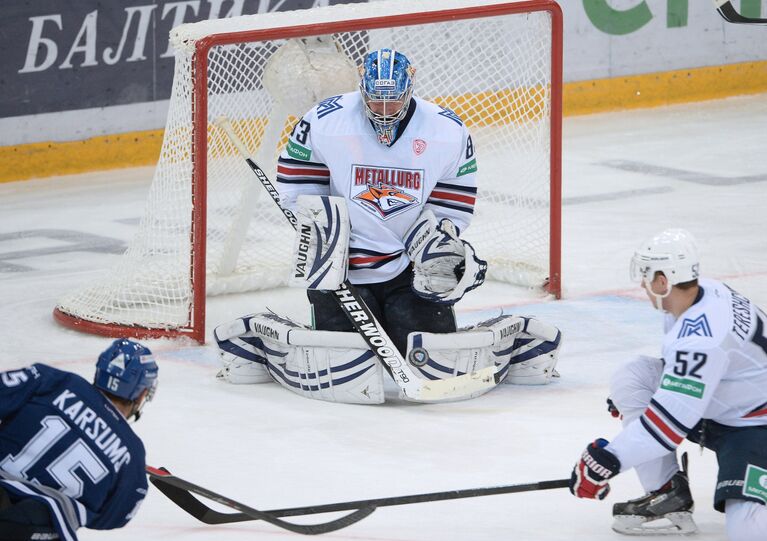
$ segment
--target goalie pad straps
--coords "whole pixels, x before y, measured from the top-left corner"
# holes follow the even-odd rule
[[[413,263],[414,271],[411,289],[419,296],[438,303],[453,304],[462,298],[464,294],[482,284],[485,278],[487,263],[477,257],[472,246],[458,237],[458,233],[453,223],[447,219],[443,219],[438,224],[432,210],[425,210],[405,234],[404,241],[407,255]]]
[[[291,274],[288,281],[288,286],[308,289],[335,290],[346,280],[348,269],[348,254],[350,230],[348,212],[344,198],[334,196],[302,195],[297,198],[296,216],[298,220],[293,250],[293,262]]]
[[[243,335],[229,338],[228,342],[252,344],[254,361],[240,357],[235,363],[231,363],[222,378],[233,383],[252,383],[245,378],[257,367],[271,381],[275,381],[292,392],[310,398],[341,403],[376,404],[384,402],[383,379],[383,368],[358,334],[351,332],[314,331],[273,313],[259,313],[236,321],[246,321],[247,329]],[[235,333],[244,329],[235,322],[225,329]],[[221,337],[227,335],[222,328]]]

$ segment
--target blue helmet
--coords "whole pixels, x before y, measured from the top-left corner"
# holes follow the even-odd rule
[[[399,123],[407,114],[413,90],[415,69],[403,54],[392,49],[384,48],[369,53],[365,56],[363,64],[360,68],[361,81],[360,88],[367,117],[372,121],[380,143],[390,145],[396,137]]]
[[[136,342],[126,339],[117,339],[99,356],[96,366],[94,385],[98,388],[112,395],[131,401],[137,400],[144,390],[149,390],[146,401],[151,400],[157,385],[158,367],[149,349]]]

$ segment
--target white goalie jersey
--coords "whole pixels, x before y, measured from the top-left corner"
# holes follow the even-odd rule
[[[699,296],[694,304],[677,318],[667,315],[663,352],[664,367],[659,386],[642,416],[630,423],[606,448],[621,460],[622,471],[674,451],[701,418],[711,420],[724,425],[737,427],[767,425],[767,316],[745,297],[718,281],[701,279]]]
[[[473,143],[468,131],[459,117],[451,111],[419,98],[413,98],[406,116],[400,123],[397,137],[391,147],[379,143],[374,130],[364,112],[362,99],[358,91],[325,99],[308,112],[297,123],[278,161],[277,186],[284,206],[293,209],[300,194],[341,196],[346,199],[351,227],[349,246],[349,278],[352,283],[378,283],[391,279],[403,271],[410,262],[404,251],[403,237],[425,207],[431,209],[438,219],[449,218],[462,232],[469,225],[473,212],[477,190],[475,181],[477,165]]]

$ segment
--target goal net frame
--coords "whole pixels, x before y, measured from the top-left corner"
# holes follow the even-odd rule
[[[561,298],[561,173],[563,24],[561,8],[554,0],[521,0],[496,3],[490,0],[487,4],[419,11],[419,3],[412,2],[412,12],[260,29],[227,31],[227,18],[205,23],[216,23],[214,32],[195,39],[192,59],[191,184],[191,217],[189,275],[191,295],[188,312],[188,324],[182,326],[152,327],[95,321],[70,313],[58,305],[54,311],[55,320],[64,326],[89,333],[115,337],[156,338],[186,336],[202,344],[205,340],[206,285],[208,133],[210,120],[208,116],[208,53],[214,47],[243,43],[305,38],[321,35],[357,32],[380,29],[493,17],[544,11],[549,13],[551,21],[550,79],[549,172],[550,176],[549,197],[549,221],[548,280],[543,286],[544,290],[556,298]],[[376,2],[365,4],[374,10]]]

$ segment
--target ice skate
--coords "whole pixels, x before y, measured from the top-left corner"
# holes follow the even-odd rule
[[[628,535],[657,535],[672,534],[685,535],[695,533],[697,529],[692,517],[694,507],[685,466],[685,470],[677,473],[661,488],[642,497],[622,503],[616,503],[613,508],[614,523],[612,527],[616,532]]]

